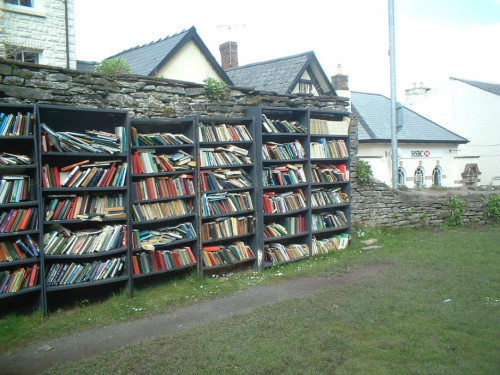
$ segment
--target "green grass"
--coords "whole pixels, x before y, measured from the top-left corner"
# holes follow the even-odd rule
[[[80,362],[60,365],[46,374],[190,374],[451,374],[500,374],[500,269],[498,260],[500,253],[500,226],[465,231],[435,232],[428,230],[373,231],[367,235],[379,237],[382,248],[371,252],[361,251],[359,242],[347,250],[260,273],[249,272],[231,277],[226,281],[193,278],[139,291],[132,300],[122,294],[103,303],[53,315],[46,319],[39,317],[10,317],[0,322],[0,342],[4,345],[20,345],[23,341],[13,339],[23,332],[28,332],[39,324],[41,333],[32,336],[31,342],[77,330],[72,325],[79,324],[84,329],[109,323],[113,318],[105,315],[116,309],[128,310],[111,314],[118,321],[168,310],[180,305],[232,292],[239,289],[275,282],[298,275],[319,274],[336,274],[349,267],[383,263],[389,265],[377,274],[348,283],[325,289],[309,297],[285,301],[255,309],[250,313],[229,318],[187,330],[177,335],[131,346]],[[29,328],[20,327],[19,324],[30,324]]]

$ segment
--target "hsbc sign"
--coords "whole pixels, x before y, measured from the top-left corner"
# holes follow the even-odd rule
[[[410,158],[421,158],[442,157],[443,155],[442,150],[441,150],[419,149],[421,150],[407,150],[403,153],[403,157]]]

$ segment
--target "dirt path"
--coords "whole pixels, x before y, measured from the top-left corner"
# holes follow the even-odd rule
[[[353,281],[363,277],[373,275],[384,269],[388,265],[373,265],[354,269],[350,272],[342,275],[331,277],[305,277],[295,278],[279,284],[254,288],[216,299],[184,307],[170,313],[108,326],[99,329],[87,331],[36,344],[9,352],[0,354],[0,374],[14,374],[18,375],[39,373],[50,368],[59,363],[70,361],[77,361],[131,344],[160,337],[172,335],[184,329],[230,316],[234,314],[247,313],[257,307],[288,299],[304,297],[321,289]]]

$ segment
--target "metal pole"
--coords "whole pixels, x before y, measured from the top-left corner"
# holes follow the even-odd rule
[[[395,54],[395,42],[394,19],[394,0],[388,0],[389,12],[389,30],[390,48],[389,52],[390,58],[390,70],[391,92],[391,136],[392,158],[392,185],[395,190],[397,188],[398,166],[398,155],[397,148],[398,150],[397,133],[397,111],[396,88]]]

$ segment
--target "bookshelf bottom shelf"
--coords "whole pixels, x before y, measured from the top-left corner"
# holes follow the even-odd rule
[[[224,264],[211,266],[209,267],[203,266],[203,271],[205,272],[209,272],[215,270],[225,269],[230,268],[247,263],[249,263],[254,261],[258,258],[255,256],[253,257],[237,261],[235,261],[231,263]]]
[[[50,286],[46,288],[46,292],[51,292],[65,290],[82,288],[98,286],[105,284],[116,283],[130,280],[128,276],[119,276],[97,281],[86,282],[75,284],[64,285]]]
[[[190,268],[196,267],[196,263],[192,263],[186,265],[173,268],[166,270],[162,270],[145,273],[138,274],[134,274],[131,276],[135,279],[143,278],[145,277],[164,274],[171,273],[172,273]]]
[[[285,261],[276,262],[264,261],[263,266],[265,268],[270,268],[270,267],[282,265],[299,261],[310,258],[308,257],[310,256],[305,256],[301,257],[295,258]]]

